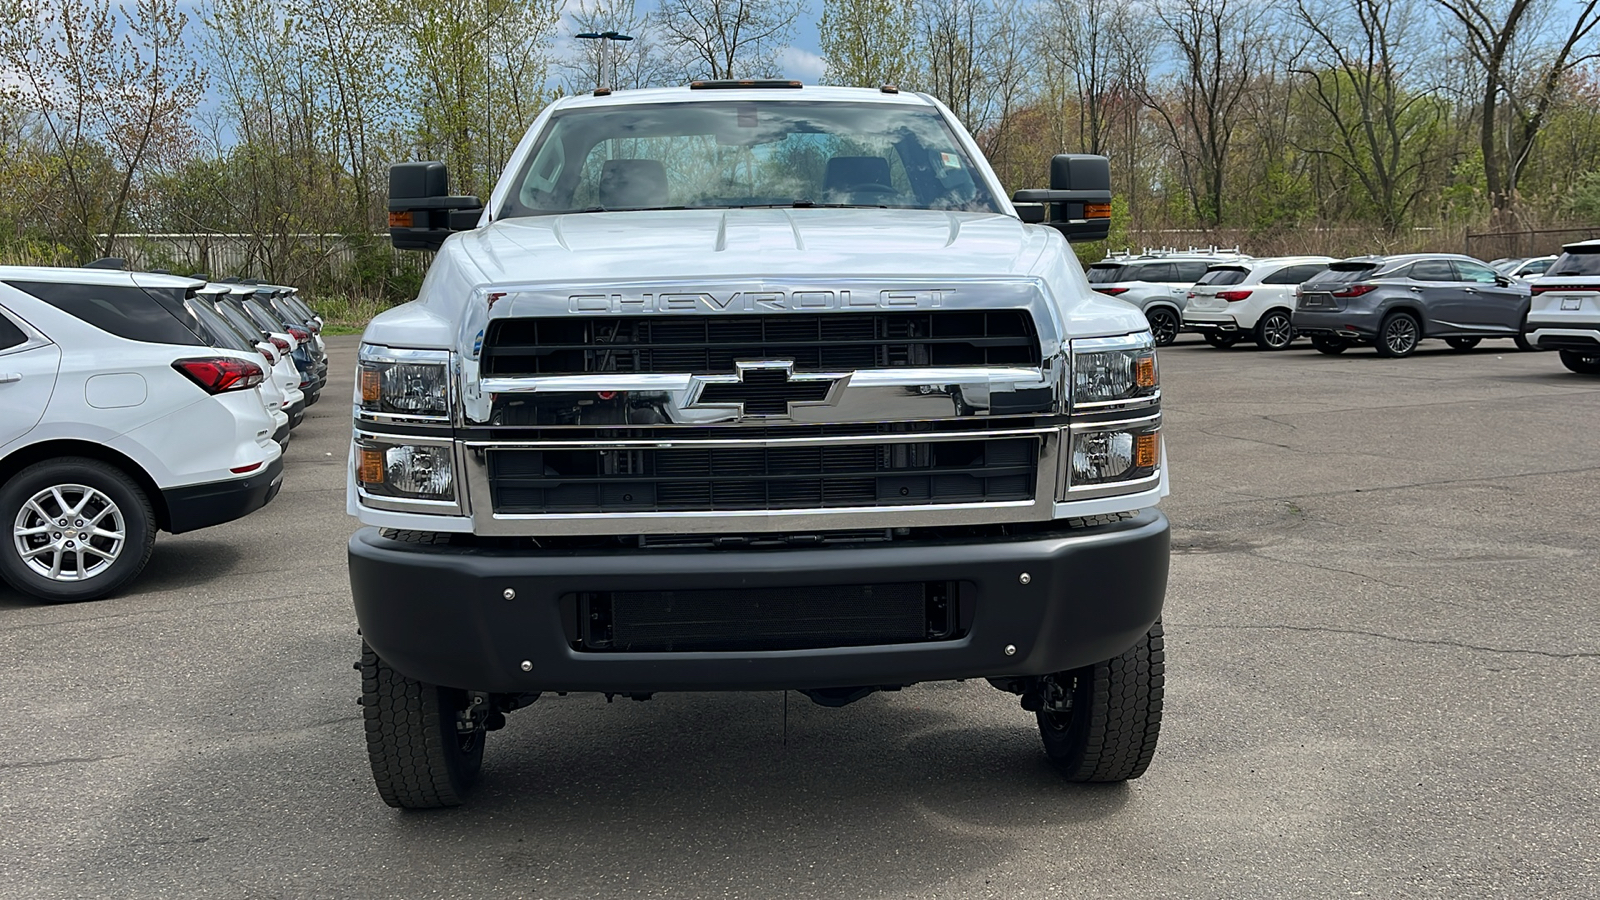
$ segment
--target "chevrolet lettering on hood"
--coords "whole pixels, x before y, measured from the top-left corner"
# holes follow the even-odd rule
[[[894,290],[884,289],[875,293],[847,290],[763,291],[742,291],[723,294],[704,292],[588,293],[569,295],[567,308],[574,313],[629,313],[755,312],[761,311],[847,309],[892,309],[939,308],[950,291],[942,289]]]

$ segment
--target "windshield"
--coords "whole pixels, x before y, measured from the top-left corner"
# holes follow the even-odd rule
[[[1198,281],[1196,285],[1233,285],[1243,283],[1249,274],[1249,270],[1241,267],[1210,268]]]
[[[640,209],[849,206],[1001,212],[997,202],[975,174],[972,163],[947,124],[934,108],[874,103],[775,101],[716,101],[574,109],[554,114],[532,151],[498,217]]]
[[[1378,263],[1341,261],[1331,264],[1326,271],[1322,272],[1313,279],[1316,283],[1345,283],[1357,281],[1367,277],[1379,268]]]
[[[203,297],[194,297],[186,301],[186,307],[204,328],[215,347],[253,353],[257,352],[253,342],[245,339],[209,305]]]

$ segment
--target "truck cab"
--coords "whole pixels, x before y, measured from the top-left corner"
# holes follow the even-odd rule
[[[361,340],[348,489],[348,510],[363,524],[348,547],[370,761],[381,798],[402,808],[459,805],[477,775],[486,734],[546,692],[591,691],[642,698],[664,691],[795,690],[828,707],[929,680],[986,679],[1036,715],[1046,752],[1072,781],[1122,781],[1145,771],[1159,735],[1164,655],[1160,618],[1168,571],[1168,525],[1157,504],[1169,492],[1154,340],[1139,310],[1091,290],[1068,242],[1104,237],[1110,219],[1109,171],[1103,158],[1062,154],[1051,161],[1050,187],[1007,196],[975,143],[947,108],[925,94],[774,82],[706,82],[684,87],[583,95],[555,102],[534,121],[487,200],[453,195],[442,163],[407,163],[391,171],[390,226],[395,246],[436,251],[418,299],[374,318]]]

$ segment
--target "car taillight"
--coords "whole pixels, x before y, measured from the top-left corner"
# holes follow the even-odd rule
[[[265,346],[258,346],[259,351],[268,364],[271,365],[275,364],[275,358],[272,352]]]
[[[283,353],[288,353],[292,350],[288,341],[274,336],[270,338],[270,342]]]
[[[1216,296],[1224,300],[1232,302],[1244,300],[1251,296],[1252,291],[1248,290],[1229,290],[1227,291],[1219,291]]]
[[[1354,284],[1341,290],[1331,292],[1331,296],[1343,298],[1356,297],[1361,296],[1376,289],[1377,285],[1373,284]]]
[[[289,326],[287,330],[289,334],[302,344],[310,343],[311,339],[311,332],[302,327],[294,326]]]
[[[253,388],[262,382],[264,375],[262,367],[251,361],[232,358],[220,357],[178,360],[172,363],[173,368],[183,374],[208,393],[213,395],[231,391]]]
[[[1542,285],[1535,284],[1531,287],[1531,291],[1534,295],[1550,292],[1594,292],[1600,289],[1594,286],[1574,285],[1562,285],[1558,284]]]
[[[1096,291],[1105,294],[1113,296],[1119,295],[1128,291],[1130,288],[1122,287],[1109,287],[1107,288],[1095,288]]]

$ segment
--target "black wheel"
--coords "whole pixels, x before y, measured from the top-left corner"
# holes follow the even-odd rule
[[[1181,322],[1177,313],[1167,306],[1157,306],[1146,311],[1147,319],[1150,325],[1155,344],[1159,346],[1166,346],[1175,342],[1181,326]]]
[[[476,780],[481,767],[485,731],[483,716],[463,717],[470,701],[468,692],[417,682],[392,669],[363,641],[361,662],[363,714],[370,765],[378,791],[385,803],[394,808],[419,809],[459,806]]]
[[[1211,346],[1220,349],[1229,349],[1239,342],[1241,336],[1236,333],[1226,333],[1214,331],[1207,331],[1202,334],[1204,341]]]
[[[10,528],[8,538],[0,548],[0,576],[15,588],[47,602],[72,602],[100,599],[118,590],[143,570],[152,552],[157,526],[151,505],[143,490],[124,472],[105,462],[87,458],[67,457],[34,464],[22,470],[0,489],[0,521]]]
[[[1519,350],[1524,352],[1541,351],[1545,349],[1538,346],[1529,340],[1525,334],[1518,332],[1513,338],[1515,344]]]
[[[1389,358],[1406,358],[1414,353],[1421,338],[1421,327],[1416,317],[1409,312],[1392,312],[1384,319],[1380,327],[1376,347],[1378,355]]]
[[[1563,349],[1558,352],[1563,365],[1573,372],[1586,375],[1600,375],[1600,350],[1589,352]]]
[[[1113,782],[1137,778],[1145,772],[1156,750],[1163,707],[1165,654],[1162,624],[1158,620],[1136,645],[1113,659],[1055,676],[1052,683],[1059,696],[1036,715],[1046,754],[1068,780],[1079,782]],[[1052,710],[1066,704],[1065,711]],[[1047,701],[1051,687],[1047,682]]]
[[[1261,350],[1276,351],[1287,349],[1295,337],[1290,315],[1286,310],[1274,309],[1267,312],[1259,319],[1254,334],[1254,341]]]
[[[1316,335],[1311,338],[1313,348],[1324,354],[1333,355],[1341,354],[1351,346],[1349,342],[1337,337],[1326,335]]]
[[[1481,342],[1481,338],[1477,337],[1446,337],[1445,342],[1453,349],[1459,351],[1466,351],[1475,347]]]

